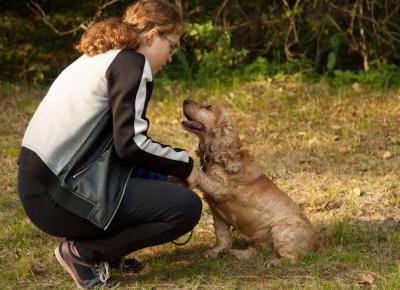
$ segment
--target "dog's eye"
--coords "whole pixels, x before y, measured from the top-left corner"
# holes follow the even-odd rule
[[[212,105],[207,105],[206,108],[207,110],[212,111],[213,108]]]

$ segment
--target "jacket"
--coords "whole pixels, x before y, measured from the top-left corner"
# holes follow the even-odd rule
[[[125,193],[126,185],[134,168],[138,167],[152,170],[164,175],[172,175],[184,179],[191,173],[193,161],[186,151],[159,143],[151,139],[147,134],[150,123],[145,113],[152,94],[153,82],[150,64],[144,56],[132,50],[111,50],[105,53],[90,57],[83,55],[64,70],[53,83],[45,97],[39,105],[24,135],[19,162],[19,191],[26,194],[42,190],[48,190],[55,201],[68,210],[90,221],[100,228],[107,229],[116,213]]]

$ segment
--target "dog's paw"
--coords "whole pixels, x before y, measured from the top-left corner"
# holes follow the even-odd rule
[[[275,267],[280,266],[284,264],[289,264],[293,265],[296,264],[297,260],[296,257],[282,257],[278,258],[275,258],[268,260],[264,263],[264,266],[269,267]]]
[[[251,248],[247,248],[249,249],[241,250],[233,249],[229,249],[229,253],[230,253],[238,259],[241,260],[247,260],[254,256],[256,252],[255,249]]]
[[[283,261],[281,258],[275,258],[273,259],[267,260],[264,264],[264,266],[269,267],[276,267],[282,265]]]
[[[215,258],[219,255],[220,251],[221,250],[212,249],[210,250],[206,250],[208,251],[204,252],[203,257],[207,259],[210,259]]]

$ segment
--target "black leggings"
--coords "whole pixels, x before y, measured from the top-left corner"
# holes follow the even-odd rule
[[[124,197],[115,217],[106,231],[102,230],[86,220],[71,213],[53,201],[49,193],[45,192],[29,196],[20,195],[23,206],[31,221],[40,229],[50,235],[75,240],[78,252],[85,258],[96,261],[101,260],[112,262],[132,252],[149,246],[158,245],[175,239],[192,230],[200,218],[202,207],[200,198],[194,193],[188,189],[168,182],[138,178],[132,178],[128,183]]]

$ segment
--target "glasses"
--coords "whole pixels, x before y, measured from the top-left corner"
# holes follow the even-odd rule
[[[161,35],[162,38],[166,40],[169,44],[170,48],[170,54],[171,56],[176,53],[179,49],[180,48],[179,44],[171,40],[165,35]]]

